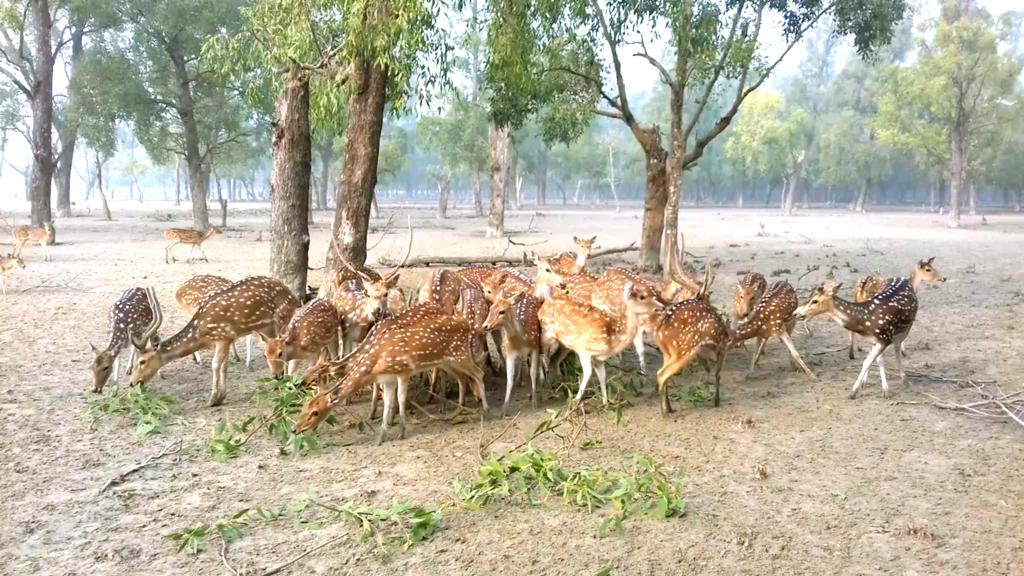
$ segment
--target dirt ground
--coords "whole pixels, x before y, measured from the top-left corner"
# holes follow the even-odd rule
[[[677,413],[661,419],[651,381],[618,425],[597,412],[588,419],[597,448],[569,453],[572,464],[621,468],[623,453],[647,454],[682,473],[688,513],[674,519],[630,518],[621,533],[600,538],[595,527],[601,517],[563,503],[556,497],[536,506],[492,505],[482,511],[448,510],[439,534],[409,550],[382,557],[345,521],[314,530],[287,520],[259,527],[229,547],[232,565],[257,574],[337,535],[344,538],[287,568],[288,574],[595,574],[608,568],[611,574],[1024,574],[1024,428],[935,409],[921,392],[968,401],[974,392],[918,376],[883,400],[875,371],[858,400],[846,398],[862,360],[847,360],[844,332],[830,321],[812,320],[813,337],[798,329],[795,342],[821,380],[815,383],[791,369],[782,343],[771,343],[755,377],[743,380],[751,350],[733,351],[723,372],[722,403],[717,409],[676,402]],[[452,498],[452,481],[473,476],[481,434],[489,439],[509,423],[494,414],[485,422],[454,425],[414,416],[408,439],[376,446],[371,433],[344,426],[321,430],[322,451],[306,457],[280,454],[276,443],[259,433],[239,458],[219,464],[197,450],[146,467],[99,495],[101,485],[179,437],[186,446],[202,444],[218,420],[237,422],[260,412],[247,394],[267,372],[261,358],[251,371],[232,363],[226,405],[208,408],[209,368],[180,359],[151,388],[176,399],[175,412],[185,421],[150,439],[139,439],[128,421],[114,415],[90,426],[89,342],[104,344],[107,310],[128,286],[155,286],[165,309],[164,335],[187,321],[172,303],[176,286],[197,272],[237,277],[268,273],[269,216],[265,207],[232,214],[226,234],[206,244],[210,263],[164,265],[160,229],[188,223],[183,209],[147,207],[147,211],[118,211],[115,223],[84,217],[60,220],[51,262],[43,262],[39,248],[26,248],[27,269],[8,275],[8,295],[0,300],[0,574],[229,574],[212,540],[198,556],[177,553],[168,533],[225,519],[244,507],[285,505],[307,493],[383,506],[399,501],[428,504]],[[772,212],[688,208],[681,215],[689,252],[722,260],[713,300],[724,308],[737,272],[754,269],[788,279],[804,292],[825,279],[829,269],[849,287],[862,273],[907,274],[917,259],[932,256],[948,283],[922,292],[917,323],[908,339],[907,369],[928,374],[996,381],[1008,392],[1022,388],[1024,333],[1018,326],[1024,307],[1024,216],[988,215],[986,226],[970,218],[965,229],[949,230],[939,215],[918,213],[853,214],[818,210],[785,220]],[[598,235],[602,247],[622,246],[639,237],[640,211],[551,210],[510,213],[506,224],[514,239],[547,253],[570,249],[572,234]],[[399,211],[398,223],[410,212],[416,232],[413,254],[499,254],[507,241],[483,239],[484,220],[455,210],[451,219],[439,222],[427,208]],[[513,393],[520,415],[502,442],[518,444],[547,414],[531,408],[522,387]],[[311,261],[321,263],[326,248],[329,214],[317,212]],[[400,255],[406,238],[401,230],[381,241],[371,257]],[[401,285],[413,288],[427,273],[420,269],[403,273]],[[497,405],[503,377],[494,377],[488,395]],[[606,258],[594,262],[599,267],[633,260]],[[692,370],[677,379],[682,386],[698,377]],[[549,392],[547,406],[556,409],[561,401]],[[815,263],[821,269],[796,279]]]

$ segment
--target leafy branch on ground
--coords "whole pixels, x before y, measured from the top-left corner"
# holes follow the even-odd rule
[[[171,413],[174,402],[173,398],[165,395],[149,394],[143,386],[131,386],[126,391],[100,399],[92,403],[86,413],[93,423],[107,416],[116,414],[121,415],[135,423],[135,433],[142,437],[147,437],[164,432],[168,421],[172,419],[179,420]]]

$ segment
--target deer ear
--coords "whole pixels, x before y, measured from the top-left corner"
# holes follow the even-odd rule
[[[926,262],[930,266],[933,262],[935,258],[934,256],[929,258],[928,258]]]
[[[634,286],[633,282],[627,282],[624,288],[623,295],[623,300],[628,300],[632,294]]]
[[[386,284],[385,282],[387,288],[390,289],[395,287],[401,275],[397,273],[387,279]]]
[[[100,350],[94,345],[90,342],[89,345],[93,354],[94,354],[94,357],[99,355],[100,354]]]
[[[592,244],[597,241],[596,240],[597,236],[595,235],[590,238],[590,243]]]
[[[575,236],[573,238],[574,243],[580,244],[582,241],[579,237]]]

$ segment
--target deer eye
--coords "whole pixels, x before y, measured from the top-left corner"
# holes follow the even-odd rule
[[[820,301],[817,299],[813,299],[811,302],[811,304],[816,304]]]
[[[319,415],[319,411],[315,410],[314,409],[311,413],[311,416],[316,417],[320,416]]]
[[[146,365],[147,361],[143,359],[139,361],[140,366]]]
[[[926,272],[930,272],[933,270],[929,267],[926,267],[925,270]]]

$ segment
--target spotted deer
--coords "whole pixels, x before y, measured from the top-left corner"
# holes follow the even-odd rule
[[[292,317],[283,335],[277,338],[271,338],[266,341],[266,355],[273,377],[280,378],[286,373],[290,375],[294,373],[299,361],[312,362],[338,359],[338,334],[340,322],[334,306],[324,299],[314,298],[297,311]]]
[[[493,266],[472,266],[452,271],[462,277],[475,282],[483,288],[489,301],[493,298],[494,293],[488,293],[488,287],[504,286],[511,290],[519,290],[532,291],[534,287],[533,279],[515,268],[500,268]]]
[[[191,319],[179,332],[142,352],[136,361],[132,373],[132,385],[144,384],[163,366],[171,361],[190,355],[198,350],[213,347],[212,385],[209,403],[212,407],[223,403],[226,393],[228,351],[232,342],[251,333],[256,333],[267,339],[283,334],[295,310],[299,308],[299,302],[287,287],[276,279],[260,276],[243,279],[212,295],[202,302]],[[162,319],[155,296],[151,294],[151,304],[156,315],[145,335],[144,341],[156,333]]]
[[[536,387],[540,364],[541,342],[541,329],[538,315],[542,302],[525,291],[510,293],[503,288],[496,293],[483,326],[485,330],[500,328],[501,332],[506,372],[506,388],[502,411],[502,416],[506,415],[515,380],[518,358],[523,357],[527,359],[531,386],[531,403],[536,408],[539,404]]]
[[[483,373],[472,357],[473,328],[464,319],[443,315],[424,318],[418,321],[398,322],[377,332],[366,340],[344,363],[345,374],[339,383],[328,389],[319,389],[312,399],[308,402],[293,429],[296,434],[315,428],[328,414],[333,407],[372,382],[379,382],[383,388],[384,412],[377,442],[383,443],[397,397],[399,417],[400,438],[405,438],[406,426],[405,410],[410,378],[414,374],[438,368],[456,377],[471,380],[473,391],[479,394],[485,413],[487,408],[483,385]],[[328,372],[332,363],[327,363],[320,373]]]
[[[579,356],[583,371],[576,402],[581,402],[592,372],[597,372],[603,403],[607,404],[607,391],[604,361],[618,354],[633,341],[639,327],[662,304],[645,292],[637,290],[632,283],[627,283],[623,289],[624,315],[613,314],[571,297],[554,297],[546,299],[539,309],[538,316],[541,327],[541,344],[545,357],[550,357],[556,346],[560,345],[574,352]]]
[[[214,293],[231,285],[232,281],[220,275],[195,275],[180,286],[175,293],[175,299],[178,306],[187,316],[191,317],[205,298]],[[252,346],[252,334],[246,337],[246,357],[245,364],[247,368],[251,368]],[[192,356],[197,364],[201,363],[201,357],[199,352],[195,352]],[[235,360],[241,360],[233,342],[232,350]]]
[[[8,254],[4,256],[0,256],[0,291],[6,297],[6,293],[5,278],[6,274],[16,269],[25,269],[25,265],[24,261],[20,256],[13,254]]]
[[[707,377],[713,365],[715,385],[714,405],[719,406],[720,373],[729,347],[730,334],[728,326],[717,310],[710,303],[709,298],[714,276],[711,267],[707,265],[701,290],[696,293],[694,298],[679,301],[664,308],[653,320],[653,333],[655,341],[663,356],[663,364],[656,376],[661,399],[660,411],[664,417],[672,412],[668,391],[669,380],[696,359],[701,363]]]
[[[768,340],[773,337],[778,337],[785,345],[791,354],[791,361],[813,379],[817,378],[800,356],[790,334],[796,322],[792,315],[799,305],[795,289],[787,281],[777,281],[761,297],[753,308],[736,328],[735,333],[730,342],[730,346],[735,346],[752,338],[757,338],[758,345],[752,359],[748,376],[752,374]]]
[[[31,243],[39,245],[43,249],[44,257],[44,261],[50,261],[48,246],[53,245],[55,241],[55,230],[52,221],[44,223],[44,227],[34,227],[26,225],[16,226],[12,230],[15,245],[13,254],[19,257],[25,245]]]
[[[573,236],[573,240],[580,252],[567,251],[558,255],[551,260],[553,268],[560,274],[567,275],[581,273],[584,269],[588,259],[596,242],[596,236],[589,238],[581,238]]]
[[[165,263],[170,263],[178,261],[174,258],[173,249],[178,244],[190,245],[190,250],[186,262],[190,262],[195,249],[199,248],[204,261],[208,262],[208,259],[202,247],[203,243],[214,235],[220,235],[224,233],[220,228],[212,227],[204,231],[198,230],[191,228],[172,228],[166,229],[163,233],[164,239],[168,241],[165,251]]]
[[[767,281],[763,275],[756,272],[749,272],[741,278],[737,280],[737,284],[734,288],[733,301],[733,307],[734,315],[737,320],[741,320],[745,319],[768,289]]]
[[[889,391],[882,354],[891,346],[896,345],[897,351],[915,322],[918,303],[915,287],[926,281],[944,282],[945,280],[932,265],[933,258],[919,262],[910,278],[895,278],[880,292],[865,302],[857,303],[844,300],[836,295],[841,283],[830,282],[813,290],[807,302],[795,310],[796,316],[809,318],[823,314],[829,316],[846,329],[869,339],[874,343],[850,392],[850,398],[855,398],[867,378],[872,363],[877,363],[883,394],[887,397]],[[894,357],[901,382],[906,385],[901,356],[898,352]]]
[[[136,351],[142,352],[150,345],[158,344],[159,340],[155,332],[148,335],[146,333],[154,318],[155,297],[151,300],[148,294],[152,289],[137,287],[126,290],[114,303],[109,311],[107,328],[108,336],[108,345],[102,350],[91,343],[89,344],[94,356],[91,368],[93,379],[93,392],[101,393],[104,386],[111,376],[116,380],[118,376],[121,352],[131,343],[128,367],[134,362]]]

